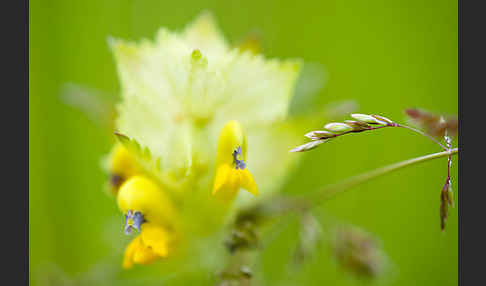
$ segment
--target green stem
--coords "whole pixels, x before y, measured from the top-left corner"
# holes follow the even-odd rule
[[[431,136],[417,129],[404,125],[400,124],[396,124],[397,127],[400,127],[405,128],[409,130],[417,133],[427,138],[428,138],[433,141],[440,146],[445,150],[450,150],[434,138]]]
[[[458,148],[454,148],[449,150],[431,154],[399,162],[370,171],[347,179],[339,183],[330,185],[312,193],[295,196],[279,196],[269,198],[249,208],[243,210],[237,215],[236,224],[240,224],[247,220],[258,220],[254,223],[258,223],[266,218],[273,217],[296,211],[304,212],[331,198],[337,194],[341,193],[361,184],[378,177],[406,167],[439,158],[451,156],[458,153]]]
[[[260,224],[266,219],[296,211],[304,212],[331,198],[336,195],[375,178],[403,168],[431,160],[444,157],[450,157],[458,153],[458,148],[453,148],[446,151],[431,154],[403,161],[379,168],[353,177],[347,179],[339,183],[327,186],[322,189],[310,194],[300,195],[296,197],[273,197],[240,212],[236,217],[235,226],[248,221],[253,222],[255,226]],[[229,269],[235,270],[230,264]],[[244,282],[250,282],[248,280]]]
[[[340,183],[334,184],[326,187],[310,195],[307,195],[305,199],[307,201],[311,201],[313,205],[321,202],[330,198],[339,193],[341,193],[356,186],[375,178],[392,172],[408,166],[410,166],[427,161],[443,157],[446,157],[454,155],[458,153],[458,148],[454,148],[449,151],[445,151],[431,154],[419,157],[396,163],[373,170],[347,179]]]

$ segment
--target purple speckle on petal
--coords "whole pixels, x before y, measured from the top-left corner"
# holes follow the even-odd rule
[[[246,165],[243,160],[239,160],[238,157],[238,155],[242,156],[241,146],[238,146],[233,152],[232,154],[234,163],[237,170],[240,169],[242,170],[246,168]]]

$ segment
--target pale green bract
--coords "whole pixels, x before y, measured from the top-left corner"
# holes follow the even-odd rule
[[[245,130],[248,140],[248,152],[247,163],[254,176],[263,196],[270,194],[288,169],[294,156],[289,156],[289,147],[300,141],[299,131],[285,120],[301,64],[301,60],[267,60],[263,56],[231,47],[226,41],[209,13],[203,13],[180,33],[168,31],[165,27],[159,30],[154,41],[144,40],[135,43],[117,39],[110,39],[109,43],[116,61],[120,80],[122,101],[118,106],[117,131],[135,140],[143,147],[147,147],[159,166],[149,171],[169,188],[179,185],[183,192],[200,190],[209,198],[211,181],[214,175],[214,163],[219,132],[226,122],[234,119],[239,121]]]

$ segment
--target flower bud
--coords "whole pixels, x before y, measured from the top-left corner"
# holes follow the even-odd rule
[[[321,138],[328,138],[333,137],[336,135],[332,133],[327,131],[323,131],[317,130],[319,131],[314,131],[315,136]]]
[[[448,197],[447,195],[449,205],[452,207],[454,207],[453,190],[450,182],[449,181],[448,192]]]
[[[371,115],[379,121],[381,122],[385,122],[383,123],[386,124],[393,124],[395,123],[391,120],[385,117],[378,115]],[[384,124],[382,123],[380,123],[382,124]]]
[[[316,131],[313,131],[306,133],[304,136],[310,139],[315,139],[316,137],[314,133]]]
[[[344,123],[330,123],[326,125],[325,124],[324,128],[329,130],[333,132],[340,133],[349,132],[347,131],[352,131],[353,129],[352,127]]]
[[[348,125],[350,125],[353,129],[357,131],[360,130],[365,130],[370,128],[370,127],[367,123],[359,121],[347,120],[343,121]]]
[[[445,227],[446,220],[447,220],[449,212],[449,206],[453,206],[452,191],[452,190],[449,177],[447,178],[445,183],[441,191],[440,200],[441,200],[440,209],[440,222],[441,230],[444,231]]]
[[[359,121],[360,121],[371,124],[382,124],[381,122],[374,117],[370,115],[362,114],[351,114],[351,117]]]
[[[325,139],[336,136],[334,135],[336,134],[326,131],[316,130],[318,131],[312,131],[304,135],[304,136],[313,140],[324,139]]]
[[[311,150],[324,143],[328,141],[327,139],[322,139],[318,140],[312,141],[302,145],[296,147],[290,150],[290,152],[302,152]]]
[[[440,214],[440,223],[441,231],[444,231],[445,229],[445,224],[448,217],[448,205],[449,207],[447,200],[446,195],[443,191],[441,194]]]

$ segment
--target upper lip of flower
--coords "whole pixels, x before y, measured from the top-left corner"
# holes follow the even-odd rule
[[[214,181],[212,195],[220,194],[218,195],[226,200],[233,200],[241,187],[254,195],[257,195],[258,189],[254,180],[244,161],[246,154],[246,138],[242,127],[239,122],[235,120],[231,120],[222,128],[218,142],[218,148],[216,168],[216,173]]]

